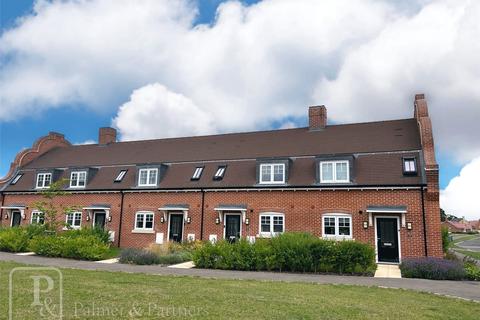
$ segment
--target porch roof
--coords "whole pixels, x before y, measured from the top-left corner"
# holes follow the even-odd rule
[[[369,205],[371,206],[367,206],[367,212],[376,213],[407,213],[407,206],[389,206],[373,205]]]

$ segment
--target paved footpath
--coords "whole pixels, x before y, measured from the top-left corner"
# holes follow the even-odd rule
[[[115,263],[111,264],[55,258],[50,258],[35,256],[22,256],[4,252],[0,252],[0,261],[12,261],[20,263],[38,265],[89,270],[116,271],[134,273],[141,273],[159,275],[190,276],[221,279],[235,279],[269,281],[302,282],[325,284],[334,284],[357,285],[407,289],[418,291],[428,292],[436,294],[461,298],[480,302],[480,282],[466,281],[440,281],[417,279],[404,279],[363,277],[351,276],[318,275],[306,274],[235,271],[200,269],[178,269],[159,266],[141,266],[121,264]]]

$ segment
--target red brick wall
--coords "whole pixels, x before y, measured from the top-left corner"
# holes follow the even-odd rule
[[[407,205],[406,221],[412,223],[412,230],[401,227],[400,235],[401,241],[401,257],[424,256],[423,224],[420,189],[415,190],[381,190],[293,191],[205,192],[204,230],[203,238],[208,239],[209,235],[216,234],[219,239],[223,238],[223,224],[214,224],[218,214],[214,209],[220,204],[247,204],[246,216],[251,221],[248,226],[242,223],[242,236],[256,236],[259,232],[259,215],[263,212],[277,212],[285,214],[285,231],[306,231],[318,236],[322,236],[322,213],[348,213],[352,215],[353,231],[353,239],[375,245],[375,230],[373,225],[363,229],[363,221],[368,221],[368,215],[365,211],[368,205]],[[157,209],[167,204],[189,204],[190,208],[188,214],[191,218],[191,223],[184,226],[184,238],[193,233],[196,239],[200,239],[202,193],[198,192],[140,193],[125,193],[120,247],[144,247],[155,242],[156,233],[164,233],[164,242],[167,237],[168,223],[159,223],[163,213]],[[67,205],[88,206],[95,203],[110,204],[111,208],[112,221],[106,224],[108,229],[115,231],[115,240],[118,241],[121,193],[111,193],[109,194],[75,194],[59,197],[55,203]],[[135,216],[138,211],[154,211],[154,232],[145,234],[133,233]],[[40,200],[38,195],[20,195],[6,194],[3,205],[23,203],[27,205],[26,218],[21,224],[29,223],[34,201]],[[439,244],[429,244],[429,255],[438,255],[436,248]],[[435,202],[427,202],[427,213],[435,210]],[[427,227],[427,231],[430,237],[429,242],[437,236],[431,232],[436,229]],[[82,225],[91,225],[92,221],[87,222],[84,210]],[[0,222],[7,226],[11,221],[3,219],[4,213]],[[435,223],[433,217],[427,217],[428,223]],[[64,221],[64,215],[60,219]]]

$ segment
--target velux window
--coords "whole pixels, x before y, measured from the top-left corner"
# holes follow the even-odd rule
[[[70,212],[66,214],[66,224],[70,227],[76,229],[80,228],[81,226],[82,213],[80,212]]]
[[[213,180],[222,180],[224,176],[226,170],[226,166],[219,166],[213,178]]]
[[[52,175],[51,173],[41,173],[37,174],[37,179],[36,188],[40,189],[49,187],[51,183],[51,179]]]
[[[322,233],[324,237],[345,238],[352,238],[352,224],[350,215],[346,215],[341,214],[331,215],[323,215],[323,231]]]
[[[349,161],[321,161],[320,164],[320,183],[342,183],[349,182]]]
[[[277,213],[265,213],[260,215],[260,236],[267,237],[279,234],[284,232],[284,215]]]
[[[87,172],[85,171],[75,171],[71,173],[70,180],[70,187],[73,188],[81,188],[85,187],[86,183]]]
[[[416,163],[415,158],[404,158],[403,161],[403,170],[404,174],[416,174],[417,172]]]
[[[158,168],[147,168],[145,169],[140,169],[139,171],[138,186],[156,186],[157,184]]]
[[[204,167],[196,167],[196,168],[191,178],[191,180],[199,180],[202,174]]]
[[[20,178],[24,175],[20,173],[21,174],[17,174],[13,180],[12,180],[10,184],[13,185],[15,185],[20,179]]]
[[[128,170],[121,170],[118,174],[114,181],[116,183],[118,183],[122,181]]]
[[[260,177],[259,182],[262,184],[270,184],[285,183],[285,164],[281,163],[277,164],[261,164],[260,167]]]
[[[138,212],[136,213],[135,224],[135,230],[153,230],[153,226],[154,216],[153,212]]]

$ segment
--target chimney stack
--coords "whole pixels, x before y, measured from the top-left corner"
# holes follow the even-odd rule
[[[321,130],[325,128],[327,124],[327,111],[325,105],[320,105],[322,106],[310,106],[309,109],[309,130]]]
[[[116,129],[109,127],[103,127],[99,129],[99,134],[98,143],[102,145],[105,145],[111,143],[115,143],[116,141]]]

